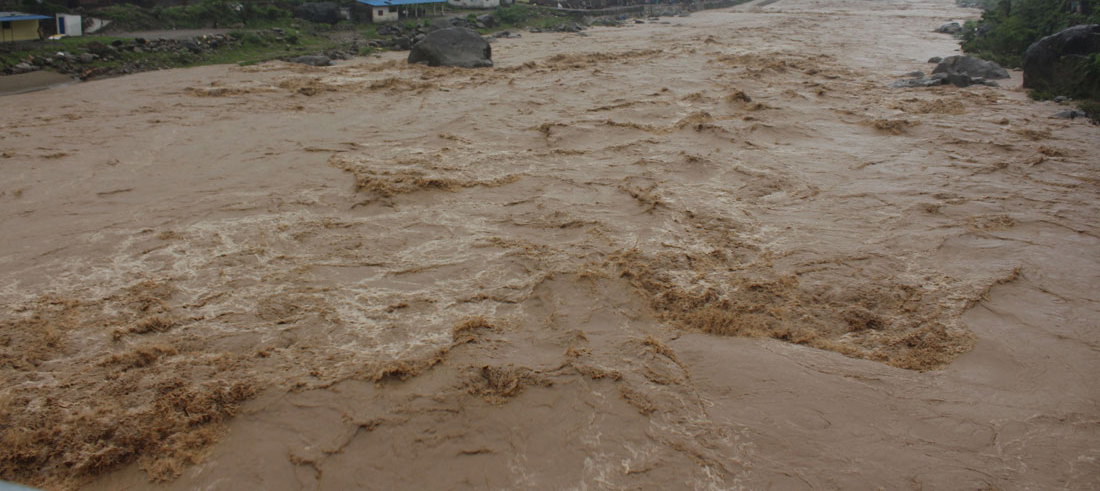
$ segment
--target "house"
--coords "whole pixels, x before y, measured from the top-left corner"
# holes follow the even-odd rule
[[[50,20],[50,17],[41,15],[28,14],[17,12],[0,12],[0,42],[6,42],[30,40],[36,40],[41,38],[42,34],[40,30],[40,20]]]
[[[56,14],[56,33],[68,36],[83,36],[82,21],[82,17],[78,15],[66,14]]]
[[[395,21],[410,18],[416,18],[443,11],[446,0],[357,0],[363,9],[369,9],[367,16],[371,22],[378,23]]]
[[[512,3],[510,2],[503,2],[500,0],[448,0],[448,4],[455,7],[462,8],[487,9],[494,9],[500,7],[502,3]]]

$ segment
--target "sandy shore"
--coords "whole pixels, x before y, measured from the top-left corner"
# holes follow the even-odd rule
[[[736,489],[1093,490],[1100,487],[1100,374],[1098,201],[1100,128],[1083,121],[1050,118],[1061,106],[1028,100],[1016,73],[1000,87],[890,89],[888,83],[958,49],[954,39],[931,31],[945,22],[977,14],[946,0],[783,0],[621,28],[590,28],[588,37],[544,32],[493,44],[495,69],[470,70],[408,66],[398,52],[317,68],[274,62],[250,67],[216,66],[145,73],[4,98],[0,194],[0,366],[0,477],[52,489]]]

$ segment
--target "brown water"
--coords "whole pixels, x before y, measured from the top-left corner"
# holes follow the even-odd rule
[[[889,89],[887,83],[957,49],[954,39],[930,32],[944,22],[976,14],[945,0],[784,0],[624,28],[591,28],[589,37],[533,33],[494,44],[494,69],[469,70],[407,66],[398,52],[322,69],[277,63],[155,72],[6,98],[0,195],[3,393],[3,477],[52,489],[1096,489],[1100,484],[1100,372],[1097,126],[1048,117],[1060,107],[1028,100],[1016,75],[1000,87]]]

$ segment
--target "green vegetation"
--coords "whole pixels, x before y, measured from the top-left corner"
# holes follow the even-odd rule
[[[979,22],[969,21],[963,32],[961,46],[967,53],[1011,67],[1020,67],[1025,50],[1035,41],[1075,25],[1100,23],[1100,0],[956,0],[960,5],[986,8]],[[1094,55],[1082,62],[1057,90],[1062,93],[1055,94],[1052,90],[1032,91],[1029,95],[1035,99],[1049,99],[1060,94],[1084,100],[1078,104],[1095,121],[1100,122],[1100,102],[1086,99],[1100,92],[1100,56]]]
[[[104,72],[129,69],[133,71],[161,68],[169,68],[231,63],[248,64],[286,57],[319,52],[332,49],[351,50],[351,43],[336,40],[336,38],[306,25],[299,31],[287,29],[284,35],[271,30],[234,30],[228,35],[234,40],[220,47],[195,53],[188,50],[120,50],[108,59],[99,59],[91,63],[80,65],[84,68]],[[45,59],[55,58],[58,52],[65,52],[75,55],[85,52],[93,52],[96,45],[109,45],[117,41],[124,46],[132,45],[133,39],[106,36],[83,36],[44,42],[25,43],[14,46],[10,51],[0,51],[0,65],[13,65],[32,58]]]
[[[1003,65],[1015,67],[1019,66],[1024,52],[1029,45],[1041,38],[1077,24],[1100,23],[1100,0],[982,0],[981,5],[988,7],[979,22],[968,22],[963,35],[962,47],[967,52]],[[1080,3],[1080,13],[1074,7]]]
[[[522,4],[515,4],[510,6],[498,8],[492,12],[498,23],[497,27],[478,30],[483,34],[509,29],[526,28],[536,28],[548,30],[573,20],[566,14],[535,6]],[[467,20],[476,21],[476,14],[469,14]]]
[[[201,0],[200,2],[179,6],[146,8],[132,3],[120,3],[97,10],[94,15],[112,20],[114,24],[110,27],[114,30],[139,30],[173,28],[232,27],[238,26],[263,27],[279,24],[281,20],[291,18],[292,11],[290,5],[260,1],[238,3],[219,0]]]

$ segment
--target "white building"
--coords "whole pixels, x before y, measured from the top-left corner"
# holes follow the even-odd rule
[[[446,0],[357,0],[362,7],[369,10],[369,19],[374,23],[390,22],[410,18],[418,18],[442,12]]]
[[[501,4],[501,0],[448,0],[448,4],[455,7],[462,8],[489,9],[493,9],[498,8]]]

